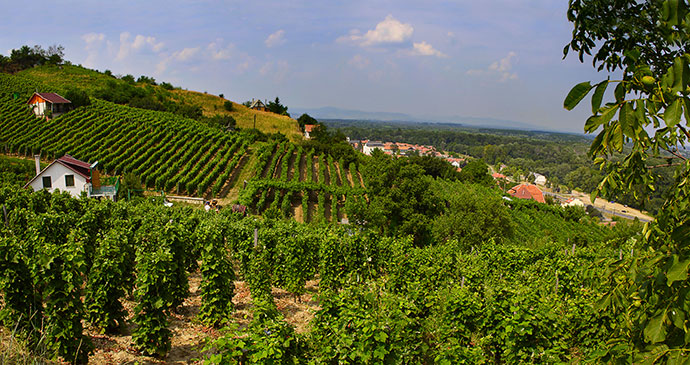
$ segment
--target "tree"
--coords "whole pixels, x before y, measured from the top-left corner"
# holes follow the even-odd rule
[[[597,362],[684,362],[689,360],[687,350],[690,344],[690,330],[686,324],[690,311],[684,304],[690,285],[688,274],[690,258],[690,161],[682,154],[690,137],[687,127],[690,120],[690,17],[690,7],[685,0],[644,1],[624,0],[571,0],[567,17],[574,25],[573,38],[564,50],[565,57],[570,50],[577,52],[580,60],[584,61],[584,55],[593,55],[593,66],[601,70],[620,70],[623,78],[616,80],[606,79],[594,85],[586,81],[575,86],[565,98],[564,107],[571,110],[594,89],[591,100],[592,114],[587,120],[584,128],[587,133],[599,133],[590,146],[590,155],[605,174],[591,198],[599,194],[607,196],[620,191],[632,192],[637,199],[654,189],[659,175],[648,161],[654,157],[661,157],[676,168],[676,179],[656,220],[646,225],[643,232],[649,252],[645,258],[633,265],[622,260],[612,263],[611,273],[620,270],[628,271],[629,280],[621,281],[623,289],[616,289],[614,273],[609,277],[611,289],[600,306],[604,316],[618,318],[620,323],[614,328],[609,346],[601,351]],[[615,86],[612,100],[602,105],[606,90],[610,84]],[[615,153],[622,154],[624,158],[613,158]]]
[[[91,102],[88,95],[85,91],[77,89],[69,89],[65,94],[65,98],[70,101],[74,107],[87,106],[91,104]]]
[[[312,117],[305,113],[304,113],[297,119],[300,129],[303,130],[305,125],[313,125],[318,124],[318,120]]]
[[[479,159],[474,159],[469,161],[466,166],[462,168],[462,170],[459,175],[460,179],[465,182],[481,184],[488,186],[493,184],[493,180],[488,171],[488,166],[483,160]]]
[[[232,111],[233,109],[233,103],[230,101],[225,101],[224,104],[223,104],[226,111]],[[221,97],[222,99],[222,96]]]
[[[286,115],[289,116],[288,109],[288,107],[281,104],[279,98],[280,97],[276,97],[274,101],[268,102],[267,107],[267,109],[271,112],[282,115]]]

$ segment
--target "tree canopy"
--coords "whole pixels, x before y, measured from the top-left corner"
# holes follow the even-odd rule
[[[640,196],[655,190],[659,175],[655,170],[660,165],[649,165],[650,158],[664,158],[669,166],[677,166],[675,181],[656,220],[645,226],[643,248],[648,258],[629,266],[617,261],[611,268],[610,290],[603,296],[599,309],[606,316],[618,319],[619,325],[611,330],[611,337],[617,339],[599,352],[597,361],[614,362],[659,362],[664,361],[687,362],[690,339],[690,309],[687,305],[689,291],[688,270],[690,263],[690,165],[686,148],[690,134],[687,129],[690,118],[690,55],[688,49],[690,22],[690,7],[687,1],[671,0],[571,0],[567,17],[574,24],[573,37],[564,50],[565,56],[570,51],[577,52],[580,60],[586,55],[592,55],[593,66],[600,70],[622,72],[621,80],[611,80],[610,76],[598,83],[583,82],[575,86],[565,98],[564,107],[571,110],[593,90],[591,101],[592,114],[585,123],[585,133],[597,133],[589,152],[594,161],[604,172],[604,177],[591,197],[625,191]],[[609,86],[614,87],[613,100],[604,103],[605,91]],[[626,272],[622,280],[616,272]],[[614,158],[614,154],[622,154],[624,158]]]

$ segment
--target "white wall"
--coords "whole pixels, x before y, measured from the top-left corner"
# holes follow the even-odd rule
[[[383,147],[376,146],[372,147],[365,144],[363,147],[363,153],[366,155],[372,155],[370,154],[374,151],[372,150],[378,149],[383,150]]]
[[[40,103],[32,104],[34,113],[38,116],[43,116],[46,108],[46,103],[44,102],[42,103]]]
[[[48,190],[52,192],[57,189],[61,191],[68,191],[73,197],[80,197],[81,192],[85,190],[86,180],[84,177],[69,169],[57,161],[41,173],[30,185],[35,191],[43,189],[43,181],[42,177],[49,176],[51,177],[51,182],[52,188]],[[65,184],[65,175],[74,175],[74,187],[67,187]]]

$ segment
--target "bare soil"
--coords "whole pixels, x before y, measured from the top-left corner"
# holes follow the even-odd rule
[[[273,152],[270,159],[268,161],[261,174],[261,178],[266,178],[267,175],[269,170],[272,165],[273,159],[276,158],[276,154],[280,147],[277,147]]]
[[[290,157],[288,164],[287,181],[291,181],[292,180],[295,173],[295,172],[296,152],[293,152]]]
[[[311,166],[312,170],[312,178],[313,182],[318,183],[319,170],[320,166],[319,167],[320,163],[318,156],[313,156],[312,158],[312,162]]]
[[[307,179],[307,168],[306,170],[305,166],[307,163],[306,159],[307,159],[306,153],[303,153],[301,159],[300,157],[299,166],[299,181],[302,182]]]
[[[136,303],[129,299],[123,299],[123,304],[128,313],[126,323],[121,334],[101,334],[93,328],[87,327],[85,331],[91,338],[95,348],[89,359],[90,364],[194,364],[201,363],[205,357],[202,349],[206,341],[218,338],[221,334],[220,330],[202,325],[197,319],[201,303],[201,295],[199,289],[201,274],[197,271],[189,275],[190,294],[179,309],[169,317],[170,328],[172,332],[172,348],[164,358],[156,358],[143,355],[132,346],[132,336],[135,326],[132,322]],[[318,281],[308,281],[306,285],[306,293],[299,297],[295,297],[285,290],[273,288],[272,293],[277,306],[287,322],[294,326],[298,333],[307,333],[313,313],[320,308],[315,299],[318,289]],[[12,338],[10,329],[0,327],[0,357],[1,363],[31,363],[54,363],[31,354]],[[250,291],[245,281],[235,281],[235,295],[233,299],[235,309],[231,320],[242,328],[246,327],[252,320]]]
[[[303,223],[305,222],[303,207],[301,203],[302,195],[303,193],[300,194],[295,196],[299,199],[299,203],[296,205],[293,204],[294,219],[298,222]]]

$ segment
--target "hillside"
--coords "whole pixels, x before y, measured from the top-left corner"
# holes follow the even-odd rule
[[[238,128],[254,128],[254,117],[256,117],[256,128],[265,133],[273,133],[280,132],[294,142],[301,140],[301,133],[294,119],[272,113],[252,110],[237,102],[233,102],[233,111],[224,110],[223,104],[227,100],[215,95],[178,88],[167,89],[160,85],[154,85],[142,82],[134,84],[139,88],[147,89],[159,99],[169,99],[182,104],[202,107],[204,116],[221,115],[230,115],[236,120]],[[114,83],[119,86],[127,85],[127,82],[110,75],[78,66],[70,65],[44,66],[31,68],[20,72],[16,75],[24,79],[43,84],[55,90],[59,93],[71,88],[75,88],[86,91],[92,97],[97,95],[99,91],[108,87],[109,83]]]
[[[165,191],[201,196],[207,195],[216,196],[227,192],[229,179],[252,143],[252,138],[241,133],[227,132],[205,126],[194,120],[167,113],[132,108],[94,99],[91,106],[82,107],[50,120],[36,118],[26,107],[26,101],[35,89],[52,91],[57,90],[35,82],[28,82],[20,77],[0,74],[0,142],[5,152],[29,156],[40,152],[45,159],[54,159],[67,153],[79,159],[92,162],[100,161],[102,169],[111,174],[121,174],[131,172],[140,177],[146,187]]]

